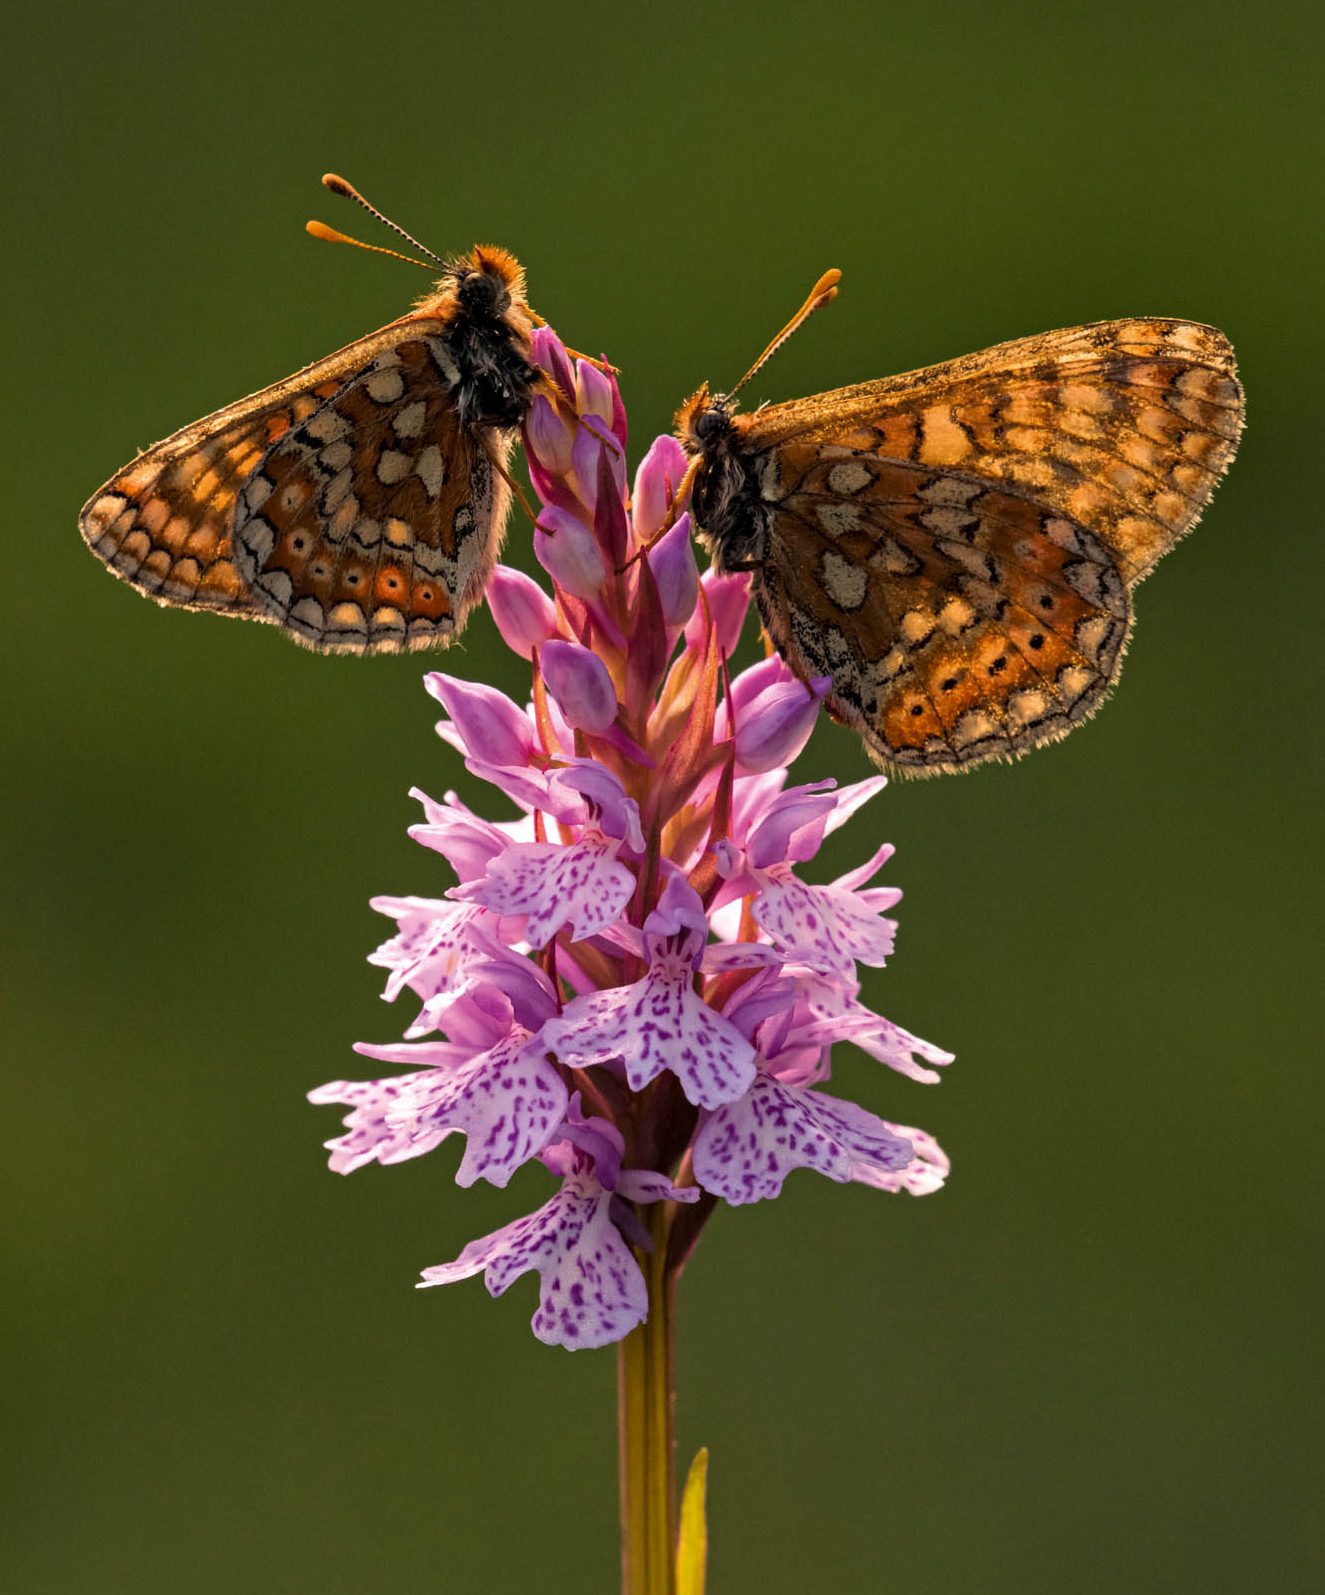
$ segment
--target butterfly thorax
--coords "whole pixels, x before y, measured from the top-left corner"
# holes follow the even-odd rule
[[[418,310],[447,324],[442,339],[453,366],[453,401],[463,428],[519,426],[528,411],[537,374],[528,358],[532,325],[524,296],[523,275],[513,258],[500,251],[480,248],[450,264],[435,294],[419,304]]]
[[[757,457],[744,448],[741,430],[733,417],[731,401],[722,396],[710,397],[705,386],[681,407],[676,418],[677,435],[689,454],[701,460],[692,495],[692,511],[699,529],[711,546],[715,563],[720,570],[737,570],[761,564],[766,556],[770,508],[761,491]]]

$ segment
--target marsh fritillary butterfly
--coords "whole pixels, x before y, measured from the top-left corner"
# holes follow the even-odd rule
[[[274,623],[304,645],[321,651],[390,652],[447,643],[463,625],[497,558],[511,501],[506,462],[540,376],[527,358],[536,317],[527,305],[522,267],[501,248],[479,247],[452,262],[430,257],[442,269],[435,288],[406,315],[291,376],[180,431],[145,451],[94,494],[80,515],[84,540],[113,572],[159,603]],[[326,186],[357,201],[426,254],[427,250],[373,209],[345,180],[328,175]],[[356,243],[316,222],[308,224],[315,236]]]
[[[1118,675],[1132,621],[1131,591],[1196,521],[1236,450],[1245,410],[1230,343],[1217,329],[1187,321],[1151,318],[1108,321],[1029,337],[914,372],[737,414],[731,398],[701,388],[678,410],[677,433],[692,459],[692,508],[720,569],[751,571],[755,598],[770,640],[802,677],[831,676],[830,710],[857,731],[878,764],[914,773],[952,772],[1058,740],[1097,709]],[[834,296],[839,273],[829,272],[743,380],[814,310]]]

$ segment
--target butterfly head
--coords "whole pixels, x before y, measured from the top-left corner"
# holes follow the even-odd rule
[[[525,308],[525,286],[523,270],[512,254],[495,246],[476,246],[472,251],[449,264],[442,286],[452,285],[458,306],[465,315],[476,321],[496,321],[504,317],[514,307],[521,311]]]
[[[679,407],[674,419],[675,434],[689,453],[707,455],[720,451],[724,441],[733,430],[733,402],[727,395],[711,394],[706,382]]]

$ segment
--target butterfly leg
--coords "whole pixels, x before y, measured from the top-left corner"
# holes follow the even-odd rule
[[[484,453],[495,470],[505,481],[512,491],[513,495],[530,521],[535,530],[539,529],[537,516],[523,488],[493,451],[484,445]]]
[[[671,497],[668,511],[660,528],[646,540],[617,573],[623,573],[640,558],[648,554],[671,530],[688,504],[695,477],[702,463],[702,456],[697,456],[691,459],[675,492]]]

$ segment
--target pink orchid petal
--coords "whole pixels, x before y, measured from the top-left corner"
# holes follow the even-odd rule
[[[440,1132],[460,1131],[467,1136],[467,1147],[456,1176],[456,1184],[467,1188],[481,1178],[498,1187],[506,1186],[514,1172],[547,1145],[562,1118],[567,1104],[567,1089],[558,1071],[541,1056],[541,1041],[517,1025],[504,1039],[456,1071],[413,1075],[386,1115],[387,1127],[430,1139]]]
[[[541,949],[567,924],[577,942],[602,931],[619,916],[635,890],[635,876],[616,859],[618,844],[597,833],[589,833],[570,845],[530,843],[514,845],[490,864],[486,878],[452,890],[451,896],[479,902],[498,913],[528,915],[525,934],[530,946]]]
[[[894,1133],[912,1143],[914,1150],[912,1161],[903,1170],[889,1171],[859,1167],[853,1176],[858,1182],[893,1193],[905,1192],[916,1196],[930,1194],[943,1186],[950,1171],[950,1160],[932,1136],[922,1130],[881,1121]]]
[[[455,1261],[423,1270],[422,1286],[447,1283],[485,1270],[489,1292],[497,1298],[524,1273],[536,1270],[540,1277],[540,1302],[531,1324],[539,1341],[585,1350],[619,1340],[646,1317],[647,1291],[637,1263],[609,1216],[611,1197],[590,1177],[570,1175],[560,1192],[540,1209],[465,1247]]]
[[[817,1091],[791,1088],[761,1072],[747,1095],[710,1115],[701,1126],[694,1146],[694,1169],[701,1186],[736,1206],[777,1196],[787,1175],[797,1168],[810,1168],[840,1183],[900,1171],[912,1163],[913,1147],[884,1121],[855,1104]]]
[[[836,878],[831,884],[836,890],[858,891],[888,862],[895,852],[894,845],[885,843],[863,864]],[[892,906],[901,899],[902,892],[896,888],[887,890],[892,900],[886,904],[871,905],[879,908]]]
[[[856,961],[880,968],[892,952],[897,923],[879,917],[859,904],[854,895],[828,886],[815,886],[801,881],[785,866],[762,873],[762,889],[753,904],[754,917],[776,946],[819,972],[853,975]]]
[[[666,1176],[653,1171],[637,1170],[624,1170],[618,1183],[618,1193],[633,1201],[647,1203],[663,1200],[670,1200],[685,1203],[693,1203],[700,1199],[702,1192],[698,1186],[680,1187],[674,1186]]]
[[[675,1073],[688,1100],[699,1106],[714,1107],[741,1096],[749,1087],[755,1072],[754,1049],[744,1036],[693,991],[691,965],[679,957],[665,954],[658,959],[644,978],[630,986],[592,992],[575,999],[558,1018],[548,1021],[541,1034],[562,1062],[581,1068],[616,1058],[624,1060],[629,1086],[637,1092],[665,1070]]]
[[[826,825],[826,832],[831,833],[842,827],[866,803],[887,786],[888,778],[882,775],[877,775],[841,788],[837,791],[835,808]]]
[[[347,1174],[374,1161],[386,1166],[431,1152],[451,1131],[437,1126],[428,1137],[388,1123],[388,1116],[415,1078],[428,1078],[427,1070],[419,1076],[404,1076],[359,1082],[335,1081],[308,1092],[308,1100],[316,1104],[344,1104],[354,1110],[341,1121],[349,1133],[323,1143],[330,1152],[329,1167],[334,1172]]]

